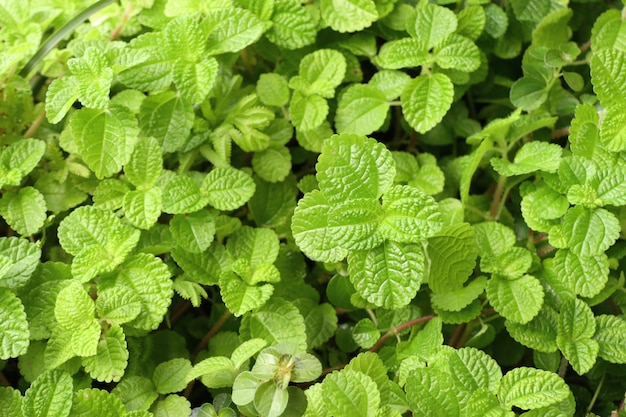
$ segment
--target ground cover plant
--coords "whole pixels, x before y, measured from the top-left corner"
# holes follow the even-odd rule
[[[0,417],[116,417],[261,416],[270,417],[529,416],[626,416],[626,291],[624,286],[626,205],[626,9],[620,1],[566,0],[208,0],[0,0],[0,382]]]

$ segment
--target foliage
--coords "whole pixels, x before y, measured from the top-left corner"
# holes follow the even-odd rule
[[[0,0],[0,382],[0,417],[68,417],[261,416],[270,417],[529,416],[624,416],[626,381],[626,2],[591,0],[117,0]]]

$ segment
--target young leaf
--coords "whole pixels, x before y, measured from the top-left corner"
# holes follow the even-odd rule
[[[298,0],[284,0],[286,1],[275,2],[271,18],[273,24],[265,34],[269,40],[280,47],[293,50],[312,44],[315,40],[317,34],[316,25],[312,16]]]
[[[356,32],[371,26],[372,23],[377,20],[378,15],[375,3],[371,0],[321,0],[321,13],[323,18],[333,30],[344,33],[347,32]]]
[[[452,312],[456,312],[460,311],[469,305],[479,297],[484,292],[487,282],[487,278],[484,276],[480,276],[472,281],[465,287],[462,286],[453,290],[440,293],[431,292],[430,297],[432,303],[436,308]],[[432,277],[429,276],[428,281],[430,285]]]
[[[143,229],[150,229],[156,222],[161,214],[162,204],[162,189],[155,187],[144,190],[141,189],[128,192],[124,197],[122,205],[126,219],[132,224],[138,228]]]
[[[383,44],[380,49],[377,56],[374,61],[378,65],[383,68],[391,70],[405,68],[410,68],[429,65],[434,62],[434,57],[428,51],[427,45],[421,40],[414,38],[400,38],[402,39],[392,40]]]
[[[237,274],[230,272],[222,274],[219,282],[222,299],[229,310],[237,317],[241,316],[245,313],[256,309],[266,303],[273,293],[274,288],[271,284],[255,285],[251,285],[245,282]]]
[[[173,175],[162,176],[162,181],[160,185],[162,192],[162,211],[171,214],[183,214],[198,211],[207,205],[209,198],[201,192],[201,188],[196,181],[187,175],[169,173]]]
[[[46,101],[45,103],[46,115],[50,123],[55,124],[59,122],[63,119],[74,103],[78,98],[78,83],[75,77],[67,76],[66,77],[54,79],[49,86],[46,92]]]
[[[356,198],[378,199],[387,191],[392,184],[395,176],[395,166],[392,156],[382,143],[375,142],[375,140],[352,134],[341,134],[332,136],[325,141],[316,166],[319,185],[320,189],[330,202],[338,202]]]
[[[65,372],[60,370],[52,370],[42,374],[34,381],[25,394],[22,405],[22,412],[25,416],[40,417],[65,417],[69,416],[72,403],[73,383],[71,376]]]
[[[4,288],[0,288],[0,359],[4,360],[25,354],[29,345],[29,325],[23,304],[20,300],[11,290]]]
[[[416,7],[415,17],[407,19],[407,26],[406,28],[410,35],[418,39],[424,43],[428,50],[432,48],[445,38],[456,30],[458,24],[456,15],[451,10],[444,7],[432,4],[424,4]]]
[[[189,380],[200,378],[201,382],[208,388],[217,388],[232,387],[236,376],[237,376],[237,369],[233,364],[231,360],[225,357],[218,356],[214,357],[210,357],[199,362],[195,365],[193,369],[185,378]]]
[[[208,46],[208,53],[214,55],[230,52],[238,52],[259,39],[264,32],[265,26],[261,20],[256,15],[249,11],[244,9],[234,7],[232,8],[224,8],[211,11],[203,23],[204,28],[210,31],[209,37],[207,42]]]
[[[161,394],[175,393],[183,390],[189,381],[188,380],[187,376],[192,369],[192,365],[188,359],[179,358],[160,363],[154,370],[152,378],[154,384],[157,392]]]
[[[262,102],[267,105],[281,107],[286,105],[289,100],[289,92],[288,83],[282,75],[275,73],[265,73],[260,75],[259,79],[256,86],[257,95]]]
[[[441,68],[448,69],[454,69],[467,72],[472,72],[478,69],[480,65],[480,51],[476,45],[469,39],[460,35],[453,34],[448,36],[434,48],[435,61]]]
[[[553,352],[557,350],[556,337],[557,339],[558,317],[557,312],[549,306],[544,305],[537,315],[530,322],[523,324],[517,323],[509,320],[505,321],[506,328],[510,335],[518,342],[539,352]]]
[[[153,187],[160,177],[163,166],[163,161],[160,149],[159,144],[153,137],[143,137],[136,144],[130,159],[124,168],[126,177],[135,187],[145,189]]]
[[[537,369],[525,367],[518,367],[508,372],[502,378],[498,392],[498,398],[504,406],[509,408],[514,406],[523,409],[527,409],[545,407],[559,402],[567,398],[570,393],[569,387],[566,384],[557,374]]]
[[[122,377],[127,366],[128,359],[129,355],[124,334],[122,328],[118,326],[114,326],[104,332],[98,344],[96,355],[89,357],[82,358],[82,364],[93,379],[102,382],[118,382]]]
[[[240,170],[230,167],[219,167],[213,169],[205,178],[202,185],[202,192],[207,196],[209,204],[220,210],[233,210],[245,204],[252,196],[255,190],[255,184],[252,178],[247,174]]]
[[[424,268],[424,256],[420,247],[415,244],[405,244],[392,241],[386,241],[370,250],[356,251],[351,253],[348,258],[348,262],[351,281],[361,296],[377,306],[389,309],[397,309],[408,304],[415,295],[422,281]]]
[[[76,87],[77,97],[83,106],[95,109],[103,109],[107,107],[109,100],[109,91],[114,75],[106,56],[103,51],[95,47],[88,47],[81,58],[73,58],[67,61],[67,65],[72,75],[76,80]]]
[[[18,288],[26,284],[37,266],[38,260],[41,256],[41,250],[39,246],[26,240],[15,237],[0,237],[0,257],[2,260],[2,265],[0,277],[0,287],[12,289]]]
[[[252,166],[256,174],[261,178],[269,182],[277,182],[282,181],[288,176],[291,171],[292,163],[292,159],[291,154],[288,148],[284,146],[270,146],[270,147],[254,154],[252,161]]]
[[[595,363],[599,350],[599,345],[597,341],[591,339],[596,331],[596,324],[593,313],[588,305],[581,300],[577,299],[568,299],[562,303],[559,319],[557,338],[557,345],[574,370],[581,375],[589,371]]]
[[[71,415],[86,417],[121,417],[126,415],[127,411],[120,399],[106,391],[99,389],[89,388],[77,391],[74,395],[71,411]]]
[[[626,323],[623,318],[607,315],[600,315],[595,317],[596,325],[596,331],[593,338],[599,344],[599,356],[608,361],[614,363],[626,363],[626,349],[624,345],[626,341]]]
[[[316,94],[306,95],[298,90],[294,92],[289,108],[290,115],[292,119],[292,122],[298,131],[310,131],[319,128],[325,121],[329,111],[328,104],[324,98]]]
[[[42,194],[35,188],[28,186],[19,189],[19,191],[12,191],[4,193],[0,201],[0,214],[14,231],[24,236],[30,236],[38,232],[44,224],[46,217],[46,203]]]
[[[561,161],[562,148],[558,145],[535,141],[524,144],[515,157],[513,163],[499,158],[492,158],[490,162],[496,171],[502,175],[509,176],[520,175],[540,170],[546,172],[556,172]]]
[[[563,218],[563,226],[564,236],[572,252],[583,257],[596,255],[605,251],[614,244],[619,235],[620,226],[618,220],[613,214],[606,210],[600,208],[590,209],[580,206],[576,206],[569,209]]]
[[[538,313],[542,306],[544,297],[544,291],[538,279],[530,275],[524,275],[519,278],[511,280],[494,274],[487,284],[486,293],[493,308],[507,319],[522,324],[526,323],[533,319]]]
[[[374,381],[367,375],[361,372],[350,370],[343,370],[339,372],[334,372],[326,376],[322,383],[322,391],[325,405],[331,415],[339,417],[347,417],[355,414],[365,417],[372,417],[376,416],[380,405],[380,393]]]
[[[592,80],[594,91],[602,104],[605,108],[609,108],[614,105],[619,105],[626,102],[626,75],[622,69],[626,63],[626,52],[616,49],[608,48],[597,51],[594,55],[590,64]]]
[[[380,332],[376,326],[371,319],[366,318],[358,321],[352,330],[352,336],[354,340],[360,347],[364,349],[368,349],[372,347],[380,337]]]
[[[194,115],[192,105],[173,91],[167,91],[162,93],[151,95],[145,99],[142,103],[138,117],[138,126],[144,137],[154,137],[160,146],[162,151],[166,153],[176,151],[183,147],[191,130],[194,119]],[[153,158],[157,158],[155,153]]]
[[[5,184],[17,186],[23,178],[31,172],[37,165],[45,153],[46,147],[45,142],[34,139],[21,139],[4,148],[0,154],[0,167],[5,169],[0,169],[0,172],[5,171],[9,174],[15,175],[14,181],[6,181],[10,178],[1,178],[6,176],[4,175],[0,176],[0,184]]]
[[[205,210],[201,210],[196,212],[184,215],[180,214],[175,215],[170,221],[170,229],[174,238],[179,246],[181,246],[185,251],[193,253],[200,253],[206,250],[210,245],[214,239],[215,231],[215,227],[214,216],[209,212]]]
[[[448,416],[458,416],[460,409],[459,400],[456,396],[454,385],[450,375],[449,374],[434,368],[417,368],[410,373],[405,387],[410,408],[414,416],[426,417],[427,416],[439,417]]]
[[[192,281],[204,285],[216,285],[223,271],[228,270],[232,261],[230,253],[226,251],[225,247],[217,242],[213,242],[211,246],[203,252],[199,253],[188,252],[179,246],[173,248],[171,252],[172,256],[178,265],[182,268]]]
[[[383,124],[387,116],[389,109],[389,104],[384,94],[375,87],[369,85],[359,84],[354,84],[342,92],[340,96],[335,120],[337,133],[351,133],[359,135],[368,135],[379,129]]]
[[[430,130],[440,122],[452,104],[454,91],[453,85],[449,77],[441,73],[434,74],[422,74],[415,78],[409,83],[405,87],[401,95],[402,109],[406,120],[414,129],[420,133],[424,133]]]
[[[468,223],[462,223],[440,230],[428,238],[428,244],[426,248],[426,253],[429,261],[428,274],[428,286],[436,293],[444,293],[460,289],[473,271],[478,253],[474,231]]]

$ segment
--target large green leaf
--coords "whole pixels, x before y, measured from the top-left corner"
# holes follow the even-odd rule
[[[428,274],[428,286],[436,293],[443,293],[458,290],[470,276],[475,266],[478,249],[474,231],[468,223],[461,223],[438,231],[433,236],[429,237],[426,252],[429,261]]]
[[[339,372],[334,372],[326,376],[322,384],[322,391],[325,405],[331,415],[338,417],[347,417],[357,415],[364,417],[373,417],[377,415],[380,403],[380,393],[374,381],[367,375],[361,372],[350,370],[344,370]]]
[[[406,28],[410,35],[418,39],[426,45],[427,49],[431,49],[441,41],[456,30],[458,24],[456,15],[451,10],[441,6],[425,3],[427,4],[420,4],[416,9],[414,17],[407,19]]]
[[[407,84],[402,93],[401,98],[403,113],[407,121],[414,129],[420,133],[424,133],[430,130],[441,121],[453,102],[454,88],[449,77],[441,73],[427,74],[420,75]]]
[[[559,316],[558,330],[556,342],[563,355],[570,363],[575,371],[581,375],[589,371],[595,363],[599,350],[599,343],[592,338],[596,330],[596,322],[592,310],[586,303],[579,299],[568,299],[561,304],[561,310]]]
[[[118,326],[114,326],[104,332],[98,344],[96,353],[94,356],[83,358],[82,363],[85,368],[85,371],[89,373],[91,377],[100,382],[118,382],[124,374],[127,364],[129,355],[124,334],[122,328]]]
[[[202,192],[207,196],[209,204],[218,209],[223,210],[233,210],[245,204],[252,196],[255,190],[255,184],[253,180],[249,175],[242,171],[231,167],[219,167],[212,170],[205,178],[202,185]]]
[[[619,235],[620,228],[618,219],[610,212],[604,209],[599,208],[593,209],[588,209],[582,206],[576,206],[569,209],[563,218],[563,233],[571,251],[578,255],[585,257],[599,254],[605,251],[614,244]]]
[[[25,354],[29,345],[29,326],[23,304],[20,300],[11,290],[4,288],[0,288],[0,359],[4,360]]]
[[[524,275],[519,278],[511,280],[494,274],[487,284],[486,292],[490,302],[494,309],[507,319],[519,323],[526,323],[533,319],[538,313],[542,306],[544,297],[544,291],[538,279],[530,275]]]
[[[213,55],[229,52],[238,52],[259,39],[264,31],[265,27],[262,21],[253,13],[247,10],[239,8],[223,8],[210,12],[203,24],[204,28],[209,29],[208,46],[208,52]]]
[[[500,385],[498,392],[498,397],[501,403],[507,407],[518,407],[522,409],[526,409],[543,407],[555,404],[567,398],[570,393],[569,388],[563,379],[554,373],[537,369],[525,367],[518,367],[506,373],[502,379]]]
[[[284,0],[286,1],[275,2],[271,18],[273,24],[265,34],[270,41],[281,47],[288,49],[297,49],[314,43],[317,33],[314,20],[310,13],[304,8],[298,0]]]
[[[626,363],[626,321],[622,318],[609,315],[600,315],[595,317],[596,323],[596,331],[593,338],[599,344],[599,356],[608,361],[614,363]]]
[[[25,416],[34,417],[65,417],[69,416],[72,403],[73,387],[73,382],[71,376],[63,371],[57,370],[53,370],[41,374],[26,391],[22,405],[22,411]]]
[[[25,285],[35,270],[41,256],[41,248],[37,245],[26,240],[15,237],[0,237],[0,260],[1,264],[0,271],[0,287],[15,289]]]
[[[361,84],[356,84],[349,87],[341,93],[339,100],[335,122],[338,133],[352,133],[360,135],[368,135],[379,129],[383,124],[387,116],[389,109],[389,104],[383,92],[372,86]]]
[[[436,417],[442,417],[459,416],[460,408],[459,400],[456,395],[454,384],[449,374],[434,368],[424,368],[414,369],[409,375],[407,379],[406,389],[407,397],[411,410],[414,416],[425,417],[429,416]]]

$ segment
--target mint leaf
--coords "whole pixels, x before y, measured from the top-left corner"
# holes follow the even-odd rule
[[[598,343],[599,349],[599,356],[608,361],[614,363],[626,363],[626,350],[624,347],[626,332],[626,323],[623,318],[607,315],[600,315],[595,317],[596,323],[596,331],[592,339]]]
[[[180,358],[176,358],[159,364],[154,370],[152,377],[152,380],[158,393],[165,394],[178,392],[183,390],[189,381],[187,376],[193,367],[188,359]]]
[[[346,416],[354,414],[365,417],[372,417],[376,416],[380,405],[380,393],[374,381],[367,375],[361,372],[350,370],[343,370],[339,372],[334,372],[326,376],[321,386],[325,405],[331,415],[340,416]]]
[[[207,205],[209,198],[201,192],[201,189],[197,182],[189,176],[176,174],[169,172],[167,176],[162,176],[160,186],[162,190],[162,211],[171,214],[183,214],[198,211]]]
[[[329,98],[333,97],[335,88],[343,81],[346,70],[346,60],[340,52],[330,49],[321,49],[306,55],[301,61],[299,67],[299,75],[292,77],[289,82],[290,87],[302,92],[307,96],[315,94],[325,98]]]
[[[596,330],[596,324],[593,313],[588,305],[581,300],[577,299],[568,299],[562,303],[559,318],[557,338],[557,345],[574,370],[581,375],[589,371],[595,363],[599,350],[599,343],[592,338]]]
[[[260,75],[256,88],[257,95],[262,102],[267,105],[281,107],[286,105],[289,100],[289,92],[288,83],[282,75],[275,73],[265,73]]]
[[[129,159],[138,133],[137,122],[135,118],[126,108],[118,106],[111,106],[105,110],[85,108],[75,112],[69,122],[70,132],[78,153],[90,169],[101,179],[116,174]]]
[[[247,174],[240,170],[230,167],[216,167],[204,178],[202,186],[202,192],[207,196],[209,204],[220,210],[233,210],[245,204],[252,196],[255,190],[255,185],[253,179]]]
[[[292,122],[298,131],[309,131],[319,128],[325,121],[329,111],[328,104],[324,98],[316,94],[306,95],[298,90],[294,92],[289,108]]]
[[[4,288],[0,288],[0,359],[4,360],[25,354],[29,345],[30,332],[29,334],[27,317],[22,303],[18,297],[11,291]]]
[[[455,416],[459,415],[460,408],[458,399],[455,392],[454,384],[449,374],[434,368],[417,368],[410,373],[407,379],[406,387],[407,399],[413,415],[418,416],[433,416],[433,411],[435,416]]]
[[[142,103],[138,117],[138,125],[142,134],[147,137],[154,137],[159,144],[163,152],[173,152],[178,150],[183,147],[191,130],[194,119],[193,109],[190,103],[186,101],[173,91],[167,91],[162,93],[150,95]]]
[[[518,342],[539,352],[553,352],[557,350],[556,337],[557,339],[558,316],[556,311],[550,307],[544,305],[537,315],[529,322],[522,324],[507,320],[505,323],[507,331]]]
[[[14,182],[4,175],[0,176],[0,184],[19,185],[20,181],[35,168],[44,154],[46,147],[45,142],[34,139],[21,139],[4,148],[0,154],[0,172],[4,171],[8,174],[15,175]]]
[[[195,253],[186,251],[180,246],[173,248],[171,254],[175,261],[189,277],[193,281],[205,285],[217,285],[222,272],[229,269],[232,260],[230,253],[226,251],[225,247],[217,242],[213,242],[211,246],[206,250],[200,253]]]
[[[160,149],[159,144],[153,137],[146,137],[140,139],[136,144],[130,158],[129,162],[125,165],[124,170],[127,179],[136,187],[146,189],[155,185],[161,175],[163,167],[163,161]]]
[[[478,253],[474,231],[470,225],[465,222],[440,230],[428,238],[428,243],[426,250],[428,261],[428,286],[436,293],[446,293],[460,289],[473,271]]]
[[[125,216],[133,225],[141,229],[149,229],[155,224],[161,214],[162,204],[162,192],[160,188],[156,187],[145,190],[134,190],[129,192],[124,196],[122,204]]]
[[[22,405],[22,413],[26,416],[40,417],[53,416],[65,417],[69,416],[72,402],[73,381],[70,375],[63,371],[57,370],[52,370],[42,374],[34,381],[25,394]]]
[[[196,212],[184,215],[178,214],[173,217],[170,221],[170,228],[173,237],[176,241],[178,245],[182,247],[185,251],[193,253],[200,253],[206,250],[210,245],[214,239],[215,231],[215,225],[214,216],[209,212],[205,210],[201,210]]]
[[[270,284],[254,285],[245,282],[237,275],[231,272],[222,274],[219,281],[221,295],[224,302],[228,309],[237,317],[238,317],[249,311],[254,310],[266,303],[274,291],[274,287]]]
[[[46,92],[46,101],[45,106],[47,118],[50,123],[55,124],[59,122],[63,119],[74,103],[78,98],[78,83],[75,77],[68,76],[63,78],[58,78],[52,81]]]
[[[239,8],[224,8],[210,12],[203,24],[205,30],[209,28],[208,47],[208,53],[213,55],[229,52],[238,52],[259,39],[264,32],[265,26],[262,21],[254,14],[247,10]]]
[[[404,244],[391,241],[386,241],[370,250],[352,252],[348,257],[348,265],[351,281],[360,295],[371,303],[387,309],[396,309],[407,305],[415,295],[422,281],[424,268],[424,257],[420,247],[415,244]]]
[[[289,174],[291,170],[291,166],[292,158],[288,148],[284,146],[270,146],[269,148],[255,153],[252,159],[252,166],[256,174],[263,179],[270,182],[276,182],[283,181]]]
[[[331,203],[356,198],[378,199],[392,185],[395,174],[395,164],[390,153],[383,144],[362,136],[346,133],[338,135],[333,135],[325,141],[316,166],[317,172],[317,178],[320,189]]]
[[[406,120],[414,129],[420,133],[424,133],[430,130],[441,121],[453,102],[453,95],[454,91],[452,82],[445,74],[438,73],[436,74],[424,74],[415,78],[406,85],[401,95],[402,109]]]
[[[0,200],[0,214],[14,231],[24,236],[30,236],[38,232],[43,226],[46,219],[46,203],[42,194],[35,188],[27,186],[22,188],[17,191],[11,191],[3,194]]]
[[[538,279],[530,275],[524,275],[519,278],[511,280],[494,274],[487,284],[486,293],[491,305],[503,316],[509,320],[523,324],[528,322],[534,318],[538,313],[542,306],[544,297],[544,291]]]
[[[392,40],[382,45],[374,62],[383,68],[392,70],[394,69],[409,68],[429,65],[433,63],[434,59],[428,51],[428,47],[422,40],[414,38],[400,38],[402,39]]]
[[[576,254],[582,256],[591,256],[599,254],[607,250],[615,241],[619,234],[620,227],[617,218],[611,213],[606,210],[600,208],[592,209],[588,209],[581,206],[576,206],[569,209],[563,218],[563,226],[564,236],[568,243],[570,250]]]
[[[484,292],[486,285],[488,279],[484,276],[480,276],[472,281],[466,286],[457,288],[453,290],[440,293],[433,292],[430,296],[432,304],[437,308],[443,310],[454,312],[460,311],[471,304],[474,301]],[[432,279],[430,275],[428,279],[430,285]]]
[[[485,388],[495,394],[499,387],[502,376],[502,372],[497,362],[491,357],[482,351],[475,348],[467,347],[456,350],[454,354],[449,355],[448,362],[451,377],[455,384],[460,390],[473,392],[481,388]]]
[[[105,321],[113,326],[123,324],[131,321],[137,317],[141,311],[141,298],[136,294],[130,288],[121,286],[104,289],[98,291],[98,297],[96,300],[96,308],[100,319]]]
[[[273,24],[265,34],[270,41],[279,46],[288,49],[297,49],[314,43],[317,33],[314,19],[311,15],[301,4],[298,0],[283,0],[285,1],[275,2],[271,18]]]
[[[592,297],[600,293],[607,283],[609,275],[609,261],[607,257],[604,253],[590,256],[581,256],[570,250],[566,249],[559,249],[554,258],[554,265],[559,279],[577,294],[586,297]]]
[[[427,49],[431,49],[441,41],[456,30],[458,24],[456,15],[450,10],[441,6],[430,4],[423,4],[415,8],[415,16],[408,19],[406,28],[410,35],[418,39],[426,45]]]
[[[117,417],[125,415],[127,411],[122,402],[115,396],[104,390],[91,388],[78,390],[74,395],[71,411],[71,415],[75,415],[83,417]]]
[[[98,381],[103,382],[119,381],[124,374],[127,364],[129,355],[126,344],[125,336],[121,327],[117,326],[110,328],[104,332],[98,344],[96,353],[94,356],[83,358],[82,363],[85,368],[85,371],[89,373],[91,377]]]
[[[109,100],[109,92],[113,77],[113,71],[104,53],[100,50],[94,47],[87,48],[82,57],[68,60],[67,65],[72,75],[76,80],[76,91],[78,100],[86,107],[96,109],[103,109],[107,107]]]
[[[321,7],[321,13],[323,18],[333,30],[340,32],[356,32],[368,27],[378,18],[378,13],[374,1],[370,0],[322,0],[320,5]]]
[[[0,390],[0,405],[3,410],[0,415],[3,417],[23,417],[24,415],[22,412],[22,396],[19,390],[9,387],[2,387]]]
[[[145,377],[136,375],[134,376],[129,376],[120,381],[111,392],[122,401],[128,410],[147,410],[156,399],[158,396],[152,381]]]
[[[0,237],[0,258],[3,258],[0,279],[0,287],[15,289],[25,285],[37,267],[38,260],[41,256],[41,250],[37,245],[26,240],[15,237]]]
[[[368,135],[379,129],[383,124],[387,116],[389,109],[389,104],[384,94],[375,87],[369,85],[355,84],[344,90],[340,95],[337,112],[335,120],[337,133],[353,133],[359,135]]]
[[[562,148],[557,145],[544,142],[528,142],[517,152],[512,163],[502,159],[494,158],[490,161],[495,170],[502,175],[509,176],[520,175],[529,173],[540,170],[546,172],[556,172],[559,166],[561,160]]]
[[[594,55],[590,64],[592,80],[594,91],[602,104],[605,108],[609,108],[614,105],[618,105],[626,101],[626,76],[622,70],[626,62],[626,52],[619,50],[608,48],[597,51]]]
[[[472,72],[478,69],[480,65],[480,52],[477,46],[469,39],[460,35],[453,34],[446,37],[443,41],[438,44],[434,50],[435,61],[441,68],[448,69],[454,69],[466,72]]]
[[[557,374],[537,369],[525,367],[520,367],[507,372],[502,378],[498,392],[498,397],[505,407],[509,408],[514,406],[523,409],[527,409],[545,407],[559,402],[567,398],[570,393],[568,386]]]

